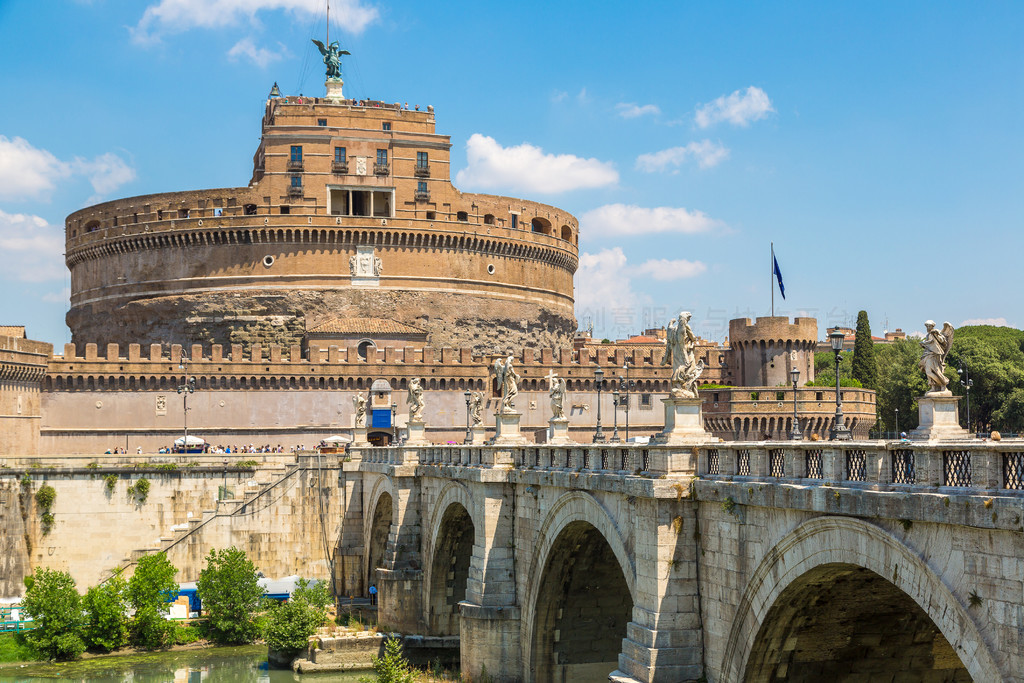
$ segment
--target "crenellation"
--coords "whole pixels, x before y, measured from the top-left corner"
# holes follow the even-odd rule
[[[88,361],[93,361],[97,360],[98,356],[98,345],[95,343],[87,343],[85,347],[85,355],[84,359]]]

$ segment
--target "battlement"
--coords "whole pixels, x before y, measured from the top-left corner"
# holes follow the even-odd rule
[[[791,324],[788,317],[774,316],[776,317],[758,317],[754,323],[748,318],[730,320],[729,328],[730,344],[734,346],[738,344],[764,342],[786,343],[791,342],[807,342],[814,344],[817,339],[817,322],[816,318],[796,317]]]

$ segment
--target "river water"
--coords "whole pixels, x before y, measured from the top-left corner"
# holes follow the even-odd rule
[[[247,646],[96,658],[74,662],[51,664],[4,665],[0,669],[0,683],[49,683],[53,681],[84,681],[104,683],[333,683],[355,683],[362,676],[372,676],[372,672],[364,671],[300,676],[290,671],[267,670],[267,646]]]

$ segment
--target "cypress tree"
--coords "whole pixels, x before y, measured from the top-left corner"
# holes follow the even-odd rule
[[[860,381],[865,388],[877,389],[877,366],[867,312],[862,310],[858,314],[852,363],[852,376]]]

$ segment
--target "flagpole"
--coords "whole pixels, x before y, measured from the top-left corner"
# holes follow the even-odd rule
[[[774,317],[774,285],[775,287],[774,279],[775,275],[774,270],[774,263],[775,259],[774,254],[773,242],[771,242],[771,265],[770,278],[771,300],[771,316]]]

